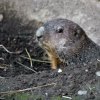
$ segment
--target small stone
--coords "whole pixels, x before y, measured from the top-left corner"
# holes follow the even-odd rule
[[[48,93],[45,93],[46,96],[48,96]]]
[[[86,95],[87,93],[87,91],[85,90],[79,90],[78,93],[78,95]]]
[[[82,64],[85,66],[88,64],[84,63]]]
[[[86,69],[85,72],[88,72],[88,69]]]
[[[62,69],[58,69],[58,73],[61,73],[62,71]]]
[[[100,71],[97,71],[96,74],[98,76],[100,76]]]

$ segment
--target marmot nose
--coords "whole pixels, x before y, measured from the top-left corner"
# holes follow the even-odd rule
[[[45,32],[45,31],[44,27],[40,27],[36,32],[36,36],[37,40],[40,40],[43,36]]]

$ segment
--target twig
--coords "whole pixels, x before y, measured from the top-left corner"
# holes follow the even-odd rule
[[[4,69],[10,66],[11,65],[3,64],[0,63],[0,69]]]
[[[0,58],[0,60],[4,60],[4,58]]]
[[[37,73],[36,71],[25,65],[21,63],[16,61],[16,63],[17,63],[25,68],[34,72]]]
[[[0,65],[0,69],[5,69],[7,67],[1,67]]]
[[[21,53],[21,51],[13,52],[9,51],[4,45],[0,45],[0,47],[4,49],[7,53],[12,54],[17,54]]]
[[[32,59],[26,47],[25,50],[29,58],[30,62],[30,67],[33,67],[32,60]]]
[[[61,96],[64,98],[72,100],[72,98],[67,96]]]
[[[51,63],[49,61],[45,61],[34,59],[32,57],[32,61],[36,62],[47,63]],[[19,56],[21,57],[29,60],[29,58],[24,56]]]
[[[0,95],[5,94],[12,94],[21,92],[30,91],[34,89],[42,88],[45,87],[54,85],[55,87],[56,83],[50,83],[52,84],[48,84],[40,86],[28,88],[20,90],[10,91],[4,92],[0,92]]]
[[[5,77],[0,76],[0,79],[5,79]]]
[[[5,64],[1,64],[0,62],[0,66],[5,66],[9,67],[11,65]]]
[[[97,59],[98,62],[100,62],[100,59]]]
[[[93,87],[88,84],[85,85],[89,88],[89,90],[91,91],[96,88],[94,87]]]

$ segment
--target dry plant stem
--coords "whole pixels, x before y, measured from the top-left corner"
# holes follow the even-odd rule
[[[22,51],[13,52],[9,51],[5,46],[1,45],[0,46],[0,47],[4,49],[7,53],[12,54],[18,54]]]
[[[5,79],[5,77],[0,76],[0,79]]]
[[[45,43],[44,46],[47,54],[49,58],[51,65],[52,70],[53,69],[57,69],[57,67],[61,62],[61,61],[54,48],[50,45]]]
[[[0,95],[5,94],[12,94],[21,92],[30,91],[34,89],[43,88],[41,87],[53,86],[51,85],[55,86],[57,84],[55,83],[50,83],[52,84],[48,84],[35,87],[28,88],[20,90],[10,91],[4,92],[0,92]]]
[[[8,69],[6,68],[10,66],[11,65],[3,64],[0,63],[0,69]]]
[[[0,66],[9,67],[11,65],[5,64],[1,64],[0,62]]]
[[[36,62],[45,63],[51,63],[49,61],[45,61],[34,59],[32,57],[32,61]],[[20,57],[22,57],[22,58],[30,60],[29,58],[21,55]]]
[[[67,99],[72,100],[72,98],[67,96],[62,96],[62,97]]]
[[[22,64],[22,63],[16,61],[16,63],[17,63],[25,68],[34,72],[37,73],[36,71],[27,66]]]
[[[27,49],[25,47],[25,50],[29,58],[30,62],[30,67],[33,67],[32,60],[32,59]]]
[[[0,58],[0,60],[4,61],[4,58]]]
[[[7,67],[1,67],[0,65],[0,69],[5,69]]]

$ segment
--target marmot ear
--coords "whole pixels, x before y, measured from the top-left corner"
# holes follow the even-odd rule
[[[81,35],[80,32],[82,30],[76,30],[73,35],[76,37],[79,37]]]
[[[56,29],[56,32],[59,33],[63,33],[64,29],[62,26],[58,26]]]

